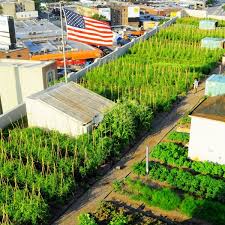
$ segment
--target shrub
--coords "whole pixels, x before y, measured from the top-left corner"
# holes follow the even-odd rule
[[[190,135],[188,133],[180,132],[173,131],[169,133],[167,137],[168,140],[170,140],[180,143],[187,143],[189,140]]]
[[[91,217],[92,216],[88,213],[84,213],[86,214],[81,214],[79,217],[79,225],[98,225],[95,221],[95,219]]]

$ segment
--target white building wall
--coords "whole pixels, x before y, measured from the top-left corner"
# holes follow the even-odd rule
[[[17,77],[14,67],[0,67],[0,95],[3,112],[3,113],[11,109],[22,102],[21,98],[21,94],[16,94],[20,92],[19,87],[16,83]]]
[[[196,117],[192,116],[191,123],[190,138],[188,155],[191,159],[195,160],[206,161],[204,160],[222,164],[225,164],[225,122],[215,121],[217,120],[212,120],[204,118]]]
[[[206,10],[200,10],[188,9],[184,9],[184,10],[187,14],[189,16],[200,18],[206,18],[208,15]]]
[[[68,115],[52,107],[45,103],[38,100],[34,100],[32,99],[26,98],[26,103],[27,113],[28,123],[29,127],[38,127],[45,128],[51,130],[56,130],[60,132],[61,133],[67,134],[73,136],[77,136],[87,132],[87,127],[83,126],[81,122],[76,120]]]
[[[6,66],[0,66],[0,95],[3,111],[3,113],[10,110],[20,104],[24,102],[24,98],[32,94],[45,89],[48,87],[47,77],[49,71],[55,72],[54,68],[55,68],[54,64],[50,64],[45,66],[40,66],[42,65],[24,67],[20,66],[14,66],[14,64]]]
[[[38,16],[38,11],[26,11],[24,12],[17,12],[16,14],[16,18],[19,19],[35,18],[39,17]]]
[[[43,76],[42,67],[33,67],[29,68],[25,67],[21,67],[19,71],[20,75],[20,82],[22,91],[23,99],[28,96],[34,93],[45,89],[47,86],[46,82],[44,80],[46,77],[46,73],[43,79]]]

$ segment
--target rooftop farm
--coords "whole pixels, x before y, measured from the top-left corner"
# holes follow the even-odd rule
[[[174,25],[160,32],[147,41],[141,42],[135,45],[128,54],[112,62],[96,68],[91,71],[84,77],[82,82],[84,86],[112,100],[135,99],[138,103],[153,108],[154,111],[166,110],[170,109],[172,103],[176,100],[179,95],[185,95],[192,85],[194,78],[200,78],[209,73],[217,64],[224,52],[225,51],[220,49],[210,50],[200,47],[200,42],[202,38],[212,36],[225,37],[225,29],[219,29],[215,31],[203,31],[194,26],[182,24],[182,20]]]
[[[97,169],[102,165],[110,161],[116,160],[120,155],[123,149],[134,141],[141,127],[149,128],[152,116],[148,109],[143,107],[142,108],[133,102],[123,104],[118,103],[116,107],[111,111],[107,113],[99,127],[90,134],[81,135],[77,138],[73,138],[59,133],[38,128],[25,128],[21,129],[17,128],[1,134],[0,143],[0,183],[1,187],[0,192],[0,218],[3,224],[47,224],[52,215],[55,206],[64,204],[68,198],[72,197],[74,193],[86,184],[88,177],[95,177]]]
[[[186,26],[182,30],[180,24],[176,24],[161,32],[149,40],[135,45],[128,54],[112,62],[97,68],[87,74],[81,83],[86,87],[108,98],[118,102],[117,106],[111,111],[107,113],[102,122],[92,133],[73,138],[54,132],[47,131],[39,128],[17,128],[1,134],[0,143],[0,221],[4,224],[47,224],[52,216],[54,206],[65,204],[66,200],[70,198],[86,183],[88,179],[96,174],[100,166],[119,157],[124,148],[134,143],[135,139],[141,131],[150,129],[153,112],[169,110],[176,99],[181,95],[185,95],[191,86],[195,77],[202,77],[215,67],[223,54],[223,50],[208,50],[200,48],[200,38],[215,35],[211,32],[200,31],[192,26]],[[187,215],[192,215],[197,205],[209,207],[217,207],[219,214],[223,209],[223,197],[217,193],[224,187],[222,181],[214,178],[220,174],[212,174],[210,168],[206,176],[202,165],[195,165],[187,160],[185,153],[181,158],[176,158],[177,165],[170,162],[164,162],[175,167],[173,171],[169,166],[164,168],[158,161],[167,159],[154,153],[157,159],[151,168],[149,179],[159,179],[157,174],[162,170],[162,183],[169,177],[171,178],[169,185],[176,186],[186,194],[182,197],[172,190],[163,188],[157,191],[147,188],[150,194],[155,196],[154,204],[158,205],[157,197],[162,192],[162,196],[172,196],[170,209],[175,209],[184,206],[187,201],[192,203],[185,208]],[[143,187],[138,194],[139,198],[148,199],[145,195],[140,194],[145,187],[142,181],[129,180],[119,185],[121,192],[126,193],[124,187]],[[194,173],[200,173],[195,185],[191,183],[186,187],[182,178],[179,184],[174,183],[173,178],[181,174],[186,179],[192,180]],[[141,177],[143,168],[142,164],[138,164],[133,171]],[[210,181],[213,186],[209,191],[206,187]],[[180,168],[180,164],[184,161],[186,168]],[[174,151],[183,152],[177,146]],[[172,134],[170,138],[176,139],[176,135]],[[188,171],[193,167],[195,168],[195,172]],[[189,138],[184,135],[185,143]],[[129,190],[132,196],[138,196]],[[220,30],[222,36],[225,30]],[[207,200],[202,200],[203,196]],[[148,204],[152,204],[149,199]]]
[[[201,78],[212,70],[220,59],[225,50],[214,50],[202,49],[200,46],[201,39],[205,37],[224,37],[225,30],[221,28],[215,31],[203,31],[198,29],[198,20],[192,19],[178,20],[176,24],[162,31],[148,41],[138,44],[132,48],[128,54],[117,60],[89,72],[83,80],[83,85],[113,100],[120,99],[121,101],[129,99],[135,99],[141,105],[145,105],[153,109],[154,112],[169,109],[178,96],[184,94],[190,88],[195,77]],[[225,166],[216,164],[209,162],[200,162],[189,160],[187,156],[188,152],[186,145],[189,140],[189,134],[184,132],[171,131],[167,136],[163,142],[151,149],[149,167],[149,174],[146,175],[145,162],[139,162],[133,165],[132,172],[126,179],[117,181],[113,184],[114,188],[114,192],[111,196],[115,195],[117,200],[121,204],[132,206],[135,202],[140,205],[144,204],[146,208],[154,212],[160,211],[160,214],[172,219],[174,214],[178,215],[188,224],[211,224],[220,225],[225,224],[225,202],[224,198],[225,194]],[[79,225],[88,224],[102,225],[102,221],[93,213],[81,214]],[[189,127],[190,119],[185,116],[178,124]],[[131,223],[124,219],[117,223],[125,225]],[[110,221],[104,224],[114,224]],[[90,220],[84,220],[87,216]]]
[[[179,224],[192,224],[204,225],[206,224],[221,225],[225,224],[225,165],[221,165],[209,162],[201,162],[188,159],[188,151],[184,144],[188,141],[189,133],[180,133],[173,129],[163,141],[151,149],[150,153],[149,172],[147,175],[145,161],[135,163],[132,168],[132,172],[126,179],[115,181],[113,185],[114,189],[114,193],[106,200],[111,201],[116,197],[117,202],[123,206],[129,205],[136,213],[141,213],[137,205],[144,205],[142,213],[150,212],[157,214],[159,210],[160,215],[166,217],[167,220],[171,219],[170,223],[173,222]],[[97,225],[102,225],[102,220],[94,213],[80,214],[80,225],[84,224],[83,222],[87,217]],[[120,220],[121,224],[126,225],[130,224],[128,220]],[[186,119],[181,119],[182,123],[191,123]],[[129,213],[124,213],[125,218],[129,218]],[[177,222],[177,218],[181,218]],[[177,215],[175,220],[174,215]],[[110,225],[112,223],[105,223]]]

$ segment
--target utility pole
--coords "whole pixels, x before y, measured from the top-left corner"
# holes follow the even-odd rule
[[[62,6],[62,2],[59,2],[60,7],[60,11],[61,27],[62,37],[63,53],[64,67],[64,71],[65,83],[67,83],[67,71],[66,64],[65,49],[64,37],[63,22],[63,13]]]
[[[149,172],[149,148],[150,147],[146,146],[146,172],[147,176]]]

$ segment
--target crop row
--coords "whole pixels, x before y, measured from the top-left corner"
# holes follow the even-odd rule
[[[179,19],[176,22],[176,23],[181,24],[192,25],[196,27],[199,27],[199,22],[204,19],[200,18],[188,17],[184,17]],[[222,20],[217,20],[213,19],[213,21],[217,21],[218,23],[218,27],[225,27],[225,22]],[[207,20],[211,20],[210,18]]]
[[[81,82],[83,86],[108,98],[114,100],[118,100],[135,99],[138,103],[153,108],[155,111],[160,110],[168,110],[179,95],[184,95],[193,83],[194,78],[203,76],[203,74],[208,74],[217,64],[223,54],[223,50],[219,49],[211,50],[200,47],[199,40],[191,40],[191,37],[186,40],[180,40],[176,37],[172,38],[173,34],[181,33],[184,38],[189,31],[190,35],[195,35],[195,31],[192,31],[192,27],[188,27],[184,29],[180,29],[180,25],[174,25],[160,32],[157,35],[146,41],[138,43],[131,48],[128,54],[116,60],[96,68],[87,73]]]
[[[218,180],[207,175],[197,174],[199,175],[193,175],[192,173],[176,168],[171,169],[158,163],[150,162],[149,174],[148,177],[156,181],[165,182],[172,186],[176,188],[195,195],[205,198],[212,199],[217,199],[218,201],[225,202],[225,182],[221,180]],[[139,163],[134,165],[133,170],[135,174],[141,175],[145,175],[145,163]]]
[[[187,148],[185,148],[173,143],[160,143],[151,150],[150,156],[154,159],[160,160],[160,162],[167,164],[171,166],[187,168],[189,168],[196,172],[203,174],[225,178],[225,165],[221,165],[214,163],[206,161],[207,162],[193,161],[189,159],[188,158],[188,152]]]
[[[187,195],[182,196],[171,190],[167,188],[158,188],[152,187],[144,183],[140,180],[133,180],[128,178],[123,181],[118,182],[118,181],[114,183],[114,189],[115,191],[125,195],[129,198],[134,199],[132,200],[140,201],[144,203],[149,206],[155,206],[162,209],[167,211],[176,210],[188,216],[198,218],[211,222],[216,225],[223,225],[225,222],[225,206],[218,202],[213,202],[213,201],[194,198],[193,196]]]
[[[224,38],[225,34],[225,28],[221,28],[216,30],[201,30],[197,27],[192,26],[188,26],[184,24],[177,24],[175,29],[175,26],[172,26],[165,30],[165,32],[162,32],[161,35],[164,38],[166,38],[170,40],[178,40],[186,42],[192,42],[194,41],[199,43],[200,46],[200,42],[203,38],[208,37]]]
[[[103,201],[95,212],[88,213],[82,214],[79,217],[79,225],[96,225],[100,224],[111,225],[137,225],[135,224],[144,225],[148,225],[152,224],[157,225],[167,225],[167,223],[148,216],[142,214],[142,213],[134,212],[125,206],[121,206],[113,202],[109,202]],[[174,223],[169,223],[172,224]]]
[[[167,135],[167,139],[178,143],[187,143],[189,140],[190,135],[188,133],[180,132],[172,131]]]
[[[94,175],[99,166],[105,163],[110,159],[116,159],[120,154],[123,148],[133,142],[141,126],[149,129],[151,122],[152,114],[150,109],[142,106],[138,106],[134,101],[125,103],[118,103],[116,107],[106,114],[101,124],[92,133],[82,135],[77,138],[73,138],[53,131],[49,131],[38,128],[15,129],[9,132],[7,137],[2,135],[0,142],[0,182],[4,183],[6,180],[9,186],[16,186],[22,191],[26,189],[31,193],[33,191],[39,193],[44,204],[48,206],[58,203],[63,204],[68,197],[89,177]],[[28,217],[21,216],[20,220],[15,216],[18,212],[18,207],[7,211],[7,217],[15,224],[27,223],[32,224],[38,224],[46,222],[49,216],[48,211],[42,211],[38,213],[41,215],[31,222]],[[13,195],[9,194],[5,203],[5,198],[0,196],[0,205],[4,204],[6,208],[11,207],[7,204],[13,201]],[[31,217],[37,213],[30,209]],[[0,220],[3,215],[1,207]],[[32,207],[28,204],[27,207]]]

